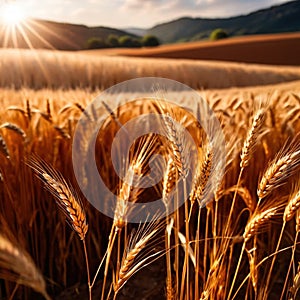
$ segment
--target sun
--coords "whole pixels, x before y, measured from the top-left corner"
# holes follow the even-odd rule
[[[16,26],[23,22],[26,18],[26,16],[24,12],[21,8],[20,6],[19,6],[15,3],[9,3],[2,7],[1,10],[0,15],[2,23],[3,23],[8,26]]]

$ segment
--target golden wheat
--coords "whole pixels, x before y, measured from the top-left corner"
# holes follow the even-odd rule
[[[292,192],[289,199],[288,204],[285,209],[283,217],[283,220],[286,222],[292,219],[300,206],[300,189],[296,187],[294,190],[294,192]]]
[[[274,160],[270,162],[268,167],[265,171],[259,183],[257,193],[259,199],[263,199],[268,195],[276,188],[282,185],[293,172],[299,167],[300,157],[300,145],[296,139],[290,143],[291,145],[286,144],[275,158]]]
[[[246,226],[243,235],[245,242],[249,241],[253,236],[262,231],[263,226],[273,217],[275,216],[278,210],[278,207],[272,207],[270,208],[265,210],[261,212],[255,214],[251,217]]]
[[[254,116],[251,128],[250,129],[247,134],[247,136],[244,142],[243,148],[242,149],[240,167],[244,168],[249,165],[249,161],[251,154],[251,152],[257,140],[259,133],[260,128],[264,119],[265,111],[264,109],[259,109]]]
[[[84,279],[81,271],[84,259],[77,255],[80,243],[69,230],[63,230],[63,218],[58,218],[51,201],[47,201],[47,193],[40,189],[30,171],[22,163],[30,153],[36,153],[53,165],[50,169],[41,163],[35,171],[54,195],[58,204],[63,210],[69,223],[78,236],[86,241],[88,256],[94,258],[107,258],[107,269],[103,274],[116,296],[130,277],[161,254],[169,255],[166,261],[169,274],[166,280],[159,280],[166,284],[166,296],[160,291],[160,297],[191,299],[228,299],[230,284],[235,298],[239,299],[260,297],[265,300],[262,289],[266,282],[264,268],[259,266],[264,262],[269,262],[277,242],[280,246],[291,243],[295,228],[282,226],[284,243],[280,244],[277,239],[279,220],[274,227],[273,219],[281,214],[281,200],[290,194],[284,219],[289,220],[296,214],[297,232],[299,228],[298,204],[294,201],[289,183],[298,182],[299,148],[297,134],[300,130],[300,124],[297,118],[300,92],[299,82],[283,85],[230,90],[201,91],[200,94],[212,104],[221,123],[227,143],[226,172],[221,184],[217,188],[212,185],[218,178],[218,166],[206,163],[214,157],[205,146],[200,152],[198,159],[190,163],[199,166],[198,171],[207,170],[206,175],[194,181],[199,197],[205,193],[200,186],[204,186],[209,173],[213,183],[206,187],[216,192],[217,201],[211,201],[207,207],[205,198],[200,210],[192,210],[188,201],[187,208],[181,208],[168,218],[164,228],[165,248],[160,252],[156,249],[158,229],[154,226],[142,233],[131,231],[134,226],[127,223],[127,201],[150,201],[162,196],[167,201],[178,173],[174,163],[183,169],[188,168],[189,147],[185,149],[186,145],[175,122],[169,125],[175,129],[167,132],[175,142],[176,149],[164,138],[155,139],[152,134],[147,143],[143,139],[132,146],[125,170],[125,180],[121,181],[112,171],[112,166],[109,160],[110,149],[109,145],[122,124],[141,114],[153,112],[153,106],[147,101],[138,101],[134,104],[125,104],[114,111],[110,110],[111,103],[117,103],[118,99],[108,98],[103,106],[111,115],[99,132],[99,153],[96,157],[102,175],[110,184],[118,199],[113,222],[89,206],[86,213],[79,198],[61,174],[73,183],[74,177],[71,166],[71,145],[75,127],[89,101],[98,94],[87,90],[55,90],[0,89],[0,103],[5,108],[0,115],[2,124],[14,124],[26,134],[27,144],[23,147],[22,133],[9,126],[1,127],[1,135],[6,145],[2,144],[1,155],[16,158],[12,163],[7,159],[0,160],[0,170],[4,175],[4,182],[0,182],[1,216],[10,221],[12,228],[24,242],[49,280],[49,288],[61,290]],[[133,176],[137,182],[150,172],[150,157],[158,148],[166,163],[166,169],[158,186],[144,193],[132,190]],[[184,115],[173,107],[164,107],[164,113],[184,127],[188,126],[192,138],[202,136],[202,132],[188,114]],[[249,128],[254,103],[259,97],[268,98],[267,93],[276,89],[271,102],[261,121],[256,114]],[[241,255],[241,263],[250,267],[236,268],[236,253],[242,242],[253,248],[250,256]],[[188,92],[172,93],[176,100],[196,108],[195,98]],[[277,253],[284,253],[278,265],[280,271],[286,272],[290,262],[290,253],[282,248]],[[278,295],[276,287],[282,288],[282,281],[272,276],[273,283],[267,291],[273,297]],[[228,220],[233,193],[239,197],[234,206],[230,220]],[[4,297],[11,295],[11,289],[0,284],[0,294],[4,289]],[[105,243],[112,229],[116,239],[115,243]],[[237,180],[241,167],[248,167],[238,185]],[[295,141],[278,151],[284,141],[293,137]],[[98,80],[105,86],[111,80],[97,77],[92,85]],[[85,178],[88,185],[93,189],[94,178]],[[90,111],[89,117],[96,120],[98,112]],[[258,235],[268,227],[273,234]],[[236,284],[230,280],[237,268]],[[144,260],[151,251],[157,256]],[[124,99],[138,96],[128,93]],[[19,296],[30,300],[30,294]],[[245,213],[251,216],[246,224]],[[86,219],[89,215],[89,235]],[[57,282],[62,288],[56,287],[52,281]],[[204,137],[200,143],[204,144],[208,141]],[[86,140],[82,140],[83,147],[87,147]],[[257,198],[263,199],[257,207]],[[187,158],[179,157],[183,152]],[[215,84],[212,79],[207,85]],[[171,283],[176,287],[172,292]],[[244,143],[239,142],[246,136]],[[198,114],[204,113],[198,108]],[[115,228],[121,229],[115,234]],[[18,150],[25,148],[24,153]],[[151,250],[145,249],[148,244]],[[275,189],[284,185],[283,189]],[[224,231],[228,223],[228,231]],[[257,182],[259,191],[257,197]],[[283,286],[283,293],[287,293]]]
[[[81,201],[79,197],[75,191],[69,186],[63,177],[59,173],[44,162],[41,162],[38,158],[32,157],[27,162],[30,167],[38,174],[45,184],[46,188],[50,191],[55,198],[58,205],[66,216],[68,223],[73,229],[77,233],[81,240],[84,240],[86,234],[88,230],[88,226],[86,216],[86,214]]]
[[[38,270],[30,256],[22,249],[18,247],[14,244],[7,238],[0,233],[0,276],[3,278],[7,278],[19,284],[23,284],[32,288],[36,291],[42,294],[46,299],[50,299],[46,291],[46,285],[44,280],[39,270]]]

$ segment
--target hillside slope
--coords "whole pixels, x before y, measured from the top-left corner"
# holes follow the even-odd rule
[[[300,22],[299,18],[300,14],[300,1],[297,0],[254,12],[247,15],[228,18],[213,19],[195,18],[182,18],[166,23],[158,25],[148,30],[148,33],[156,35],[163,43],[171,43],[179,41],[186,41],[196,39],[206,38],[210,35],[211,31],[217,28],[223,28],[231,35],[246,35],[251,34],[274,33],[300,31]],[[199,15],[202,13],[199,10]]]
[[[16,28],[14,33],[5,28],[5,26],[0,24],[0,47],[10,48],[41,48],[63,50],[77,50],[85,48],[87,40],[94,37],[105,39],[112,34],[117,36],[128,35],[136,38],[136,36],[121,30],[105,27],[90,27],[83,25],[79,25],[71,24],[40,20],[28,20],[23,23],[21,29]],[[17,40],[17,45],[14,41]]]

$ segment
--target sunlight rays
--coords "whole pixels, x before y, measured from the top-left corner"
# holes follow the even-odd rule
[[[74,42],[68,39],[61,33],[50,29],[42,22],[38,20],[30,19],[22,5],[22,2],[16,1],[3,4],[5,5],[0,5],[0,48],[13,48],[17,49],[24,48],[31,50],[34,54],[37,65],[40,70],[42,75],[47,82],[50,82],[49,77],[49,73],[40,56],[40,52],[36,49],[45,49],[58,50],[52,45],[53,41],[58,40],[66,42],[72,46],[74,46]],[[17,60],[20,70],[23,70],[22,59],[17,55],[18,59]],[[21,54],[21,50],[17,50]]]

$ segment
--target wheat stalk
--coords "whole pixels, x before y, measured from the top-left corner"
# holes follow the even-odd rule
[[[250,270],[249,275],[251,282],[255,292],[255,294],[257,293],[258,275],[258,270],[256,264],[256,253],[257,249],[255,248],[250,249],[252,250],[246,250],[246,252],[248,256],[249,266]]]
[[[167,162],[167,167],[164,175],[163,182],[162,200],[163,200],[166,210],[166,223],[165,238],[166,260],[167,273],[166,280],[166,295],[168,300],[172,300],[175,299],[174,290],[172,286],[172,276],[171,255],[170,251],[171,245],[171,235],[174,222],[174,218],[169,218],[169,199],[173,189],[176,184],[177,176],[177,169],[174,164],[173,160],[170,156]]]
[[[55,198],[57,203],[59,207],[63,212],[66,217],[68,223],[73,229],[77,233],[81,240],[84,240],[86,234],[88,230],[88,226],[86,216],[86,214],[81,201],[79,197],[73,188],[69,185],[67,183],[63,177],[59,172],[55,170],[49,165],[37,158],[32,156],[27,163],[39,176],[45,184],[46,188],[50,191]]]

